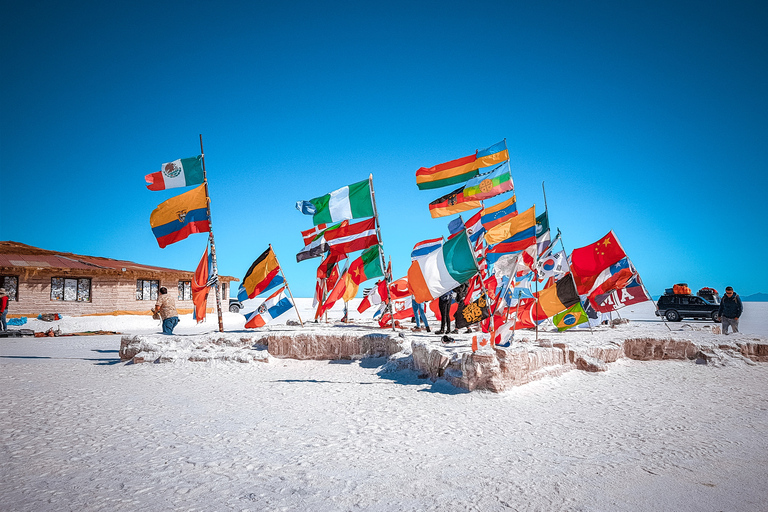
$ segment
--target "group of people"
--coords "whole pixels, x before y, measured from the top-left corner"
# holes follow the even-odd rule
[[[458,333],[458,329],[451,330],[451,325],[450,310],[454,299],[458,305],[456,314],[457,318],[461,314],[465,307],[464,303],[468,289],[468,284],[465,283],[447,292],[438,298],[438,303],[441,320],[441,328],[434,334],[441,334]],[[419,303],[414,300],[412,303],[413,314],[416,325],[415,331],[420,331],[422,322],[427,332],[431,332],[427,319],[423,303]],[[467,333],[472,333],[471,327],[467,327]]]

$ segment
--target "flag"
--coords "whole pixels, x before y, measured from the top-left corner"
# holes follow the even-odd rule
[[[580,302],[578,302],[566,310],[553,316],[552,320],[555,326],[561,332],[577,325],[588,322],[589,320]]]
[[[505,162],[489,173],[479,175],[469,180],[464,186],[464,196],[474,200],[483,200],[488,199],[509,191],[513,190],[514,186],[509,167]]]
[[[470,325],[481,321],[491,316],[487,295],[484,294],[463,309],[459,308],[455,317],[455,324],[457,329],[468,327]]]
[[[413,297],[409,295],[409,296],[397,299],[393,299],[390,310],[394,311],[394,319],[399,320],[413,317],[413,311],[412,307],[413,303]],[[380,315],[379,324],[381,328],[391,327],[392,315],[389,310]]]
[[[284,296],[285,286],[270,296],[254,311],[245,314],[246,321],[245,328],[257,328],[265,325],[272,320],[289,310],[293,305],[289,299]]]
[[[202,184],[204,181],[204,175],[202,165],[202,155],[194,157],[179,159],[172,162],[161,164],[161,171],[149,174],[145,176],[145,181],[148,183],[147,188],[154,191]]]
[[[258,295],[266,290],[273,280],[279,274],[280,270],[276,256],[270,246],[267,250],[262,253],[254,262],[245,274],[241,284],[241,290],[237,296],[241,301],[247,298],[254,298]]]
[[[308,245],[318,237],[318,235],[322,234],[329,225],[325,223],[323,223],[301,232],[303,240],[305,246]]]
[[[615,290],[624,288],[636,275],[633,268],[623,268],[597,286],[589,295],[589,300],[595,303],[595,298],[600,295],[605,295]]]
[[[191,190],[171,198],[162,203],[151,213],[150,220],[152,231],[157,240],[160,248],[182,240],[195,233],[210,232],[210,223],[207,208],[208,204],[204,184]]]
[[[210,288],[209,284],[209,276],[213,276],[212,262],[209,258],[208,253],[208,248],[207,244],[204,253],[197,267],[191,282],[192,301],[194,305],[193,312],[193,318],[199,323],[205,320],[207,311],[207,300]]]
[[[419,242],[415,245],[411,254],[411,258],[412,260],[416,258],[430,253],[438,249],[443,243],[443,237],[439,237],[441,238],[432,239]]]
[[[412,294],[407,276],[392,281],[389,287],[389,296],[392,300],[406,297]]]
[[[626,257],[626,255],[612,231],[596,242],[584,247],[574,249],[571,255],[571,268],[573,272],[583,278],[587,276],[592,276],[599,273],[613,264]]]
[[[438,188],[464,182],[480,173],[478,169],[495,165],[504,162],[509,158],[505,140],[485,149],[477,151],[472,155],[454,160],[428,168],[422,167],[416,171],[416,180],[419,190]]]
[[[567,309],[579,301],[579,297],[572,279],[567,275],[547,288],[534,294],[538,297],[537,310],[538,308],[537,320],[542,320],[553,316]]]
[[[383,277],[384,273],[381,265],[380,246],[376,245],[363,252],[362,255],[350,263],[349,270],[346,275],[346,289],[343,295],[344,302],[349,302],[357,293],[359,285],[364,281],[377,277]]]
[[[344,256],[337,254],[330,254],[319,264],[316,277],[319,279],[325,279],[329,277],[329,275],[334,267]]]
[[[481,221],[483,210],[481,210],[474,215],[466,221],[465,225],[469,239],[472,243],[476,243],[485,232],[485,228],[483,226]]]
[[[386,280],[379,280],[372,288],[366,292],[364,297],[358,307],[358,312],[362,313],[363,312],[372,306],[380,304],[387,301]]]
[[[410,266],[408,273],[409,286],[418,303],[430,301],[465,282],[479,271],[465,231],[460,234],[447,242],[438,250],[415,259]]]
[[[326,230],[324,237],[330,248],[331,253],[340,254],[348,254],[356,251],[365,249],[378,244],[378,240],[375,225],[375,218],[369,219],[344,226],[331,230]]]
[[[331,309],[336,302],[343,297],[346,290],[347,276],[347,270],[346,268],[326,298],[324,303],[318,309],[318,313],[316,318],[318,318]]]
[[[615,290],[603,295],[599,295],[588,302],[593,306],[595,310],[601,313],[606,313],[630,305],[651,300],[647,295],[641,283],[639,275],[635,275],[635,277],[623,288]]]
[[[514,194],[512,197],[502,202],[492,206],[484,208],[481,212],[481,222],[486,230],[488,230],[501,223],[504,222],[517,215],[516,197]]]
[[[449,235],[450,233],[449,239],[460,232],[465,229],[465,225],[460,214],[457,218],[449,222],[448,227]]]
[[[546,211],[536,218],[536,229],[535,233],[538,251],[541,254],[549,247],[551,238],[548,217],[548,212]]]
[[[306,201],[297,202],[296,207],[303,213],[313,215],[313,224],[318,225],[324,223],[334,223],[340,221],[374,216],[370,183],[368,179],[343,187],[328,194]]]
[[[321,256],[329,250],[329,245],[322,235],[320,235],[303,248],[296,256],[297,263],[308,259]]]
[[[433,218],[437,218],[455,214],[481,207],[482,203],[478,200],[471,200],[464,196],[463,186],[429,203],[430,214]]]
[[[490,245],[511,241],[509,240],[518,235],[518,239],[525,239],[531,238],[535,240],[535,226],[536,222],[535,211],[535,206],[516,216],[487,230],[485,237],[486,242]],[[521,238],[520,235],[526,235]]]
[[[564,251],[554,251],[555,244],[553,244],[539,256],[535,264],[536,278],[539,283],[544,283],[550,278],[558,279],[569,271],[567,256]]]

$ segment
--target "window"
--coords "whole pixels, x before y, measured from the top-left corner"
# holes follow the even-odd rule
[[[50,298],[54,301],[91,302],[91,279],[87,278],[69,278],[55,277],[51,279],[51,291]]]
[[[9,300],[18,301],[17,293],[18,285],[18,276],[0,276],[0,286],[5,289],[8,296]]]
[[[228,289],[228,283],[224,282],[222,282],[221,287],[221,296],[226,300],[230,299],[229,298]]]
[[[156,301],[158,296],[159,282],[158,280],[143,280],[139,279],[141,280],[137,280],[136,293],[136,300],[149,300]]]
[[[192,300],[191,287],[191,281],[178,281],[178,300]]]

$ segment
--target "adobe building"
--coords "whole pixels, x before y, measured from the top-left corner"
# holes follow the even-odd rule
[[[46,250],[13,241],[0,241],[0,284],[6,291],[10,299],[8,317],[29,316],[57,313],[69,316],[78,316],[115,313],[148,314],[155,304],[160,287],[166,287],[169,294],[174,294],[179,315],[192,313],[191,284],[195,272],[144,265],[127,261]],[[229,304],[230,282],[239,280],[230,276],[219,276],[219,285],[222,289],[222,309],[227,311]],[[215,312],[216,302],[215,290],[211,289],[208,298],[208,312]]]

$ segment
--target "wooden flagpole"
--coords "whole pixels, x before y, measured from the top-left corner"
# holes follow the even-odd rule
[[[207,208],[207,212],[209,223],[209,240],[211,247],[211,251],[213,271],[217,278],[216,289],[216,299],[218,318],[219,332],[223,332],[223,318],[221,304],[221,293],[220,284],[218,280],[218,273],[217,258],[215,246],[214,237],[212,226],[209,191],[205,163],[202,134],[199,134],[200,145],[201,149],[201,156],[204,180]]]
[[[380,224],[377,209],[372,178],[372,174],[369,174],[369,185],[375,221],[376,231],[379,248],[379,252],[380,260],[384,274],[385,279],[387,282],[387,292],[388,306],[390,311],[392,322],[392,330],[396,332],[394,314],[394,309],[392,306],[392,302],[390,288],[392,281],[392,276],[387,271],[386,264],[383,253],[383,246],[380,228]]]
[[[279,261],[276,254],[272,248],[271,244],[269,244],[269,248],[275,256],[275,260],[277,263],[284,280],[285,286],[293,303],[294,309],[296,310],[297,316],[300,322],[300,324],[303,328],[303,322],[293,296],[292,295],[288,282],[284,274],[282,267],[279,263]]]

